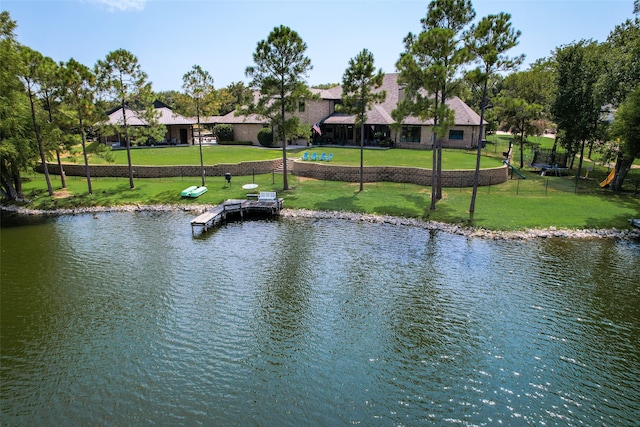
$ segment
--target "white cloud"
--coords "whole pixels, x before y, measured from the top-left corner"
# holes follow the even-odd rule
[[[116,11],[143,10],[148,0],[88,0],[88,2],[98,4],[106,7],[110,11]]]

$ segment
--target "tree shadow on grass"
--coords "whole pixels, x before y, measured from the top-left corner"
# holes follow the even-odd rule
[[[471,226],[476,223],[485,219],[480,215],[475,214],[472,222],[469,217],[468,212],[465,216],[461,216],[459,212],[452,207],[442,204],[436,204],[436,210],[430,210],[430,206],[426,206],[422,219],[452,224],[456,224],[464,226]]]
[[[634,229],[633,225],[628,221],[633,218],[640,218],[640,211],[633,215],[622,214],[603,219],[605,218],[590,218],[586,221],[585,226],[586,229],[609,229],[613,228],[622,229]]]
[[[419,218],[424,216],[425,209],[428,209],[430,202],[430,198],[419,193],[403,195],[400,197],[405,201],[402,203],[382,205],[376,206],[376,211],[388,215],[402,217],[406,217]]]
[[[338,197],[332,199],[328,199],[315,203],[313,207],[314,210],[325,211],[337,210],[344,211],[357,212],[361,212],[362,208],[358,207],[356,201],[357,201],[356,194],[352,196],[348,196]]]

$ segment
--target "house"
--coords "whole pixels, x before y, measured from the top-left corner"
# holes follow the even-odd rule
[[[383,85],[378,90],[386,91],[386,99],[383,103],[375,104],[371,110],[367,112],[367,122],[365,126],[365,145],[371,146],[382,145],[390,145],[403,148],[430,148],[432,144],[431,119],[423,121],[415,117],[406,118],[399,129],[392,128],[393,120],[391,114],[403,96],[402,90],[398,82],[398,73],[384,75]],[[313,132],[311,142],[315,144],[360,145],[360,127],[355,125],[355,116],[340,112],[342,86],[337,86],[329,89],[310,89],[319,99],[300,101],[296,114],[302,121],[311,125],[318,124],[321,133]],[[480,116],[456,96],[447,100],[447,104],[455,113],[455,125],[451,127],[446,138],[442,140],[443,147],[456,148],[470,148],[477,145]],[[209,124],[226,123],[234,126],[234,139],[249,141],[258,145],[257,134],[261,127],[269,127],[269,120],[256,115],[244,116],[236,116],[234,111],[224,116],[208,117],[205,122]]]
[[[259,145],[257,137],[258,131],[264,127],[270,127],[269,119],[253,114],[245,116],[241,115],[236,115],[234,110],[233,111],[224,116],[209,116],[201,117],[200,120],[201,124],[208,126],[214,126],[218,124],[229,124],[233,126],[233,137],[235,141],[251,141],[253,145]]]
[[[163,140],[149,142],[149,144],[165,145],[190,144],[194,144],[194,132],[193,128],[196,123],[194,119],[185,117],[172,111],[170,107],[159,101],[154,101],[154,108],[158,116],[158,122],[166,127],[166,133]],[[127,124],[134,127],[146,126],[146,121],[138,116],[135,111],[125,107],[125,112]],[[110,125],[119,126],[123,125],[124,119],[122,109],[119,107],[108,113],[108,119],[106,124]],[[108,145],[115,146],[124,146],[124,135],[116,134],[103,137],[103,141]]]

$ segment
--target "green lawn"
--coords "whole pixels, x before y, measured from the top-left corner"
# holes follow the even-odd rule
[[[282,176],[269,174],[254,176],[260,191],[277,191],[285,200],[285,208],[331,211],[346,211],[421,218],[497,230],[516,230],[552,227],[576,229],[589,228],[629,228],[628,218],[640,218],[640,193],[617,194],[600,189],[596,180],[579,180],[577,193],[574,179],[566,177],[541,177],[528,171],[526,180],[513,179],[504,184],[479,188],[473,224],[468,223],[471,188],[445,188],[435,211],[429,211],[431,188],[423,186],[393,183],[366,183],[364,191],[358,192],[359,184],[289,177],[290,190],[282,192]],[[136,179],[136,189],[129,189],[128,178],[100,178],[92,180],[94,195],[88,195],[86,181],[80,177],[68,177],[68,197],[51,197],[47,195],[43,176],[38,174],[25,175],[24,192],[32,201],[27,207],[45,209],[95,206],[171,204],[199,204],[214,205],[228,199],[245,197],[246,191],[241,189],[242,184],[252,182],[253,176],[235,176],[230,187],[222,177],[209,177],[207,183],[209,191],[197,199],[181,199],[180,191],[190,185],[198,184],[198,178]],[[54,189],[60,190],[59,177],[54,177]],[[633,179],[640,179],[640,170],[634,170]]]
[[[200,164],[199,146],[188,147],[170,147],[136,148],[131,151],[132,163],[136,165],[177,165]],[[278,148],[268,149],[260,147],[238,146],[224,146],[214,145],[203,147],[203,162],[207,165],[274,159],[282,157],[282,151]],[[372,149],[364,149],[364,160],[365,166],[397,166],[431,168],[432,162],[432,150],[392,149],[388,150]],[[314,147],[307,149],[303,148],[288,150],[288,155],[292,158],[301,158],[304,152],[315,153],[319,156],[323,153],[334,153],[332,164],[355,166],[360,166],[360,148],[330,147]],[[469,151],[450,149],[444,149],[443,154],[443,169],[475,169],[476,151]],[[114,164],[127,165],[126,150],[116,150],[111,152]],[[501,166],[500,159],[488,156],[486,149],[481,164],[483,168]],[[73,156],[64,157],[63,161],[75,163],[82,163],[83,159],[80,151],[75,148]],[[107,160],[93,154],[90,158],[90,164],[108,164]]]
[[[200,165],[199,146],[166,146],[164,147],[149,147],[133,148],[131,152],[132,164],[137,165]],[[278,149],[269,149],[247,146],[233,146],[215,145],[202,147],[204,164],[211,165],[226,163],[237,163],[246,161],[265,160],[280,158],[283,153]],[[127,152],[123,148],[109,152],[113,157],[113,164],[127,164]],[[63,161],[75,163],[84,163],[80,149],[74,148],[72,156],[64,157]],[[91,164],[106,164],[110,162],[101,157],[93,155],[89,157]]]
[[[525,147],[525,165],[521,171],[528,179],[512,179],[503,184],[479,188],[473,224],[469,223],[470,188],[445,188],[435,211],[429,211],[431,188],[409,184],[387,183],[365,183],[365,191],[358,191],[360,184],[289,177],[290,190],[282,192],[282,175],[234,176],[231,187],[221,177],[207,177],[209,191],[197,199],[182,199],[179,192],[186,187],[199,184],[199,177],[148,179],[135,179],[136,189],[130,189],[128,178],[92,178],[94,194],[88,196],[86,181],[83,177],[67,177],[68,188],[51,198],[47,195],[43,175],[33,174],[25,175],[24,192],[31,201],[27,206],[36,209],[69,208],[91,206],[174,204],[218,204],[227,199],[244,198],[247,193],[240,187],[255,180],[261,191],[277,191],[285,200],[285,207],[316,210],[345,211],[414,217],[500,230],[521,230],[527,228],[544,228],[554,226],[562,228],[629,228],[628,218],[640,218],[640,169],[632,169],[626,179],[623,193],[619,194],[600,188],[599,183],[610,172],[607,166],[586,160],[581,177],[576,183],[574,170],[567,176],[540,176],[539,172],[526,166],[533,151],[529,143]],[[365,149],[364,154],[365,166],[387,165],[431,168],[432,150],[380,149]],[[133,163],[137,165],[178,165],[199,163],[199,146],[143,149],[132,149]],[[206,164],[232,163],[280,158],[282,150],[240,146],[204,146],[203,155]],[[288,157],[299,158],[305,151],[334,153],[333,164],[356,166],[360,164],[359,148],[329,147],[324,146],[288,150]],[[482,152],[482,167],[500,166],[510,135],[490,135],[486,147]],[[448,169],[471,169],[475,168],[476,150],[448,150],[443,152],[443,168]],[[550,149],[554,139],[532,137],[529,141]],[[126,164],[126,150],[113,151],[116,164]],[[514,146],[514,166],[519,166],[519,146]],[[56,190],[61,188],[59,177],[53,176],[53,183]],[[94,156],[91,163],[107,163],[104,159]],[[586,178],[587,167],[592,168]]]
[[[364,166],[392,166],[432,168],[432,150],[394,149],[384,150],[374,149],[364,149]],[[316,152],[319,156],[323,153],[333,153],[334,157],[331,163],[340,165],[355,166],[360,166],[360,148],[353,148],[315,147],[310,149],[301,151],[296,155],[300,157],[306,151],[310,153]],[[444,149],[443,154],[443,169],[475,169],[476,159],[476,152],[452,149]],[[501,161],[495,158],[484,156],[480,166],[484,168],[501,166]]]

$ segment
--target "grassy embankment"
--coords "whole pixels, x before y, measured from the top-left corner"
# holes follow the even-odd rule
[[[285,208],[361,212],[421,218],[468,225],[471,188],[445,188],[435,211],[429,211],[431,187],[392,183],[365,183],[364,192],[358,192],[360,184],[289,177],[290,190],[282,192],[282,175],[272,174],[233,178],[230,186],[220,177],[207,177],[209,191],[197,199],[181,199],[179,195],[183,188],[200,183],[198,177],[152,179],[136,179],[136,189],[129,189],[128,178],[92,178],[94,194],[88,196],[86,181],[80,177],[67,177],[68,188],[51,198],[46,193],[42,175],[33,174],[25,176],[24,191],[31,200],[28,207],[45,209],[94,206],[172,204],[216,204],[231,198],[243,198],[247,192],[240,187],[254,179],[261,191],[277,191],[285,200]],[[473,225],[493,230],[519,230],[527,228],[629,228],[628,218],[640,217],[640,199],[636,186],[640,179],[640,169],[633,169],[629,175],[624,193],[616,194],[600,188],[598,184],[607,174],[608,167],[586,160],[581,178],[586,174],[586,167],[593,167],[586,179],[575,180],[574,176],[541,176],[536,171],[524,167],[525,180],[512,179],[503,184],[479,188]],[[282,151],[246,147],[203,147],[205,165],[277,158]],[[134,150],[132,156],[135,164],[199,164],[198,147],[173,148]],[[365,165],[385,165],[431,167],[431,151],[395,150],[366,150]],[[334,152],[334,164],[359,165],[359,149],[315,147],[287,153],[292,157],[300,157],[303,151]],[[493,167],[499,165],[508,140],[506,136],[492,136],[483,154],[482,167]],[[444,169],[472,169],[475,165],[475,151],[445,150]],[[126,152],[113,152],[116,163],[126,164]],[[551,147],[552,139],[531,138],[532,142]],[[516,146],[512,163],[519,167],[519,152]],[[54,177],[54,189],[60,189],[60,177]],[[525,165],[531,156],[530,149],[525,149]],[[92,162],[99,163],[105,160],[93,158]]]

